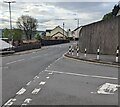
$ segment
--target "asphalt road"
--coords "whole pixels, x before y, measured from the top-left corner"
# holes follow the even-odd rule
[[[100,87],[102,85],[106,83],[117,84],[118,82],[118,68],[101,65],[92,64],[71,59],[64,57],[63,55],[68,49],[69,44],[65,44],[63,45],[54,46],[47,48],[46,48],[36,53],[31,53],[29,54],[12,56],[3,58],[3,103],[13,105],[117,105],[118,103],[118,91],[113,92],[115,93],[109,94],[101,94],[97,93],[97,91]]]
[[[3,57],[2,60],[2,95],[3,93],[2,98],[3,104],[9,99],[15,95],[15,93],[29,81],[34,78],[34,76],[38,74],[38,73],[42,71],[53,62],[60,57],[68,50],[69,44],[60,44],[62,45],[57,45],[53,46],[43,47],[40,51],[34,52],[27,54],[16,55]]]

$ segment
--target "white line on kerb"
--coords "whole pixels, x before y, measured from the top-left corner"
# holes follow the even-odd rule
[[[26,59],[21,59],[19,60],[14,61],[7,63],[5,64],[7,65],[12,64],[18,62],[25,60]]]
[[[52,72],[62,74],[72,75],[76,76],[89,77],[95,78],[108,79],[117,80],[119,78],[110,77],[100,76],[94,75],[90,75],[80,74],[67,72],[54,71],[50,70],[44,70],[47,72]]]

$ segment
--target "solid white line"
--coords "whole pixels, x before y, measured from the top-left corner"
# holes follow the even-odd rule
[[[12,64],[18,62],[25,60],[26,59],[21,59],[19,60],[14,61],[7,63],[5,64],[7,65]]]
[[[72,75],[76,76],[89,77],[95,78],[108,79],[117,80],[119,78],[110,77],[100,76],[94,75],[90,75],[80,74],[67,72],[54,71],[50,70],[46,70],[44,71],[51,72],[62,74]]]

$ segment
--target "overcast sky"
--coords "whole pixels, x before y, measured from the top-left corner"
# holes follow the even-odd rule
[[[107,2],[96,2],[93,0],[90,2],[83,2],[81,1],[77,2],[70,0],[66,2],[57,2],[54,0],[53,1],[55,2],[37,2],[40,0],[17,0],[16,3],[12,3],[11,5],[12,9],[12,23],[13,27],[16,27],[16,22],[19,16],[20,17],[22,15],[29,15],[37,19],[38,21],[38,30],[41,30],[52,29],[58,25],[62,27],[64,21],[66,30],[69,29],[69,28],[73,30],[74,29],[77,27],[77,20],[75,19],[79,19],[79,26],[88,24],[102,19],[103,15],[111,11],[114,6],[114,5],[118,3],[118,0],[117,0],[113,2],[110,0],[105,1]],[[9,17],[8,4],[6,3],[0,2],[0,29],[3,28],[9,28]]]

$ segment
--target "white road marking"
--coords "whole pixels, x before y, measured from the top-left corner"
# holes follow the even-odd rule
[[[42,57],[40,55],[38,56],[31,57],[31,59],[34,58]]]
[[[26,59],[21,59],[19,60],[14,61],[7,63],[5,64],[7,65],[12,64],[18,62],[25,60]]]
[[[118,84],[104,83],[106,84],[101,85],[98,89],[97,93],[100,94],[114,94],[115,90],[116,92],[118,88],[117,89]]]
[[[31,83],[31,81],[26,84],[28,87]]]
[[[36,94],[42,89],[40,88],[35,88],[32,92],[32,94]]]
[[[24,103],[29,103],[33,100],[30,98],[26,98],[28,99],[25,99]]]
[[[72,75],[76,76],[89,77],[95,78],[108,79],[117,80],[119,78],[110,77],[100,76],[94,75],[90,75],[80,74],[67,72],[54,71],[50,70],[46,70],[44,71],[51,72],[62,74]]]
[[[20,95],[24,93],[26,90],[27,89],[23,88],[19,90],[16,94]]]
[[[21,107],[26,105],[28,104],[24,103],[21,105]]]
[[[14,101],[15,101],[17,100],[12,98],[8,100],[7,103],[3,104],[5,105],[3,106],[12,105]]]
[[[52,72],[47,73],[50,75],[51,75],[54,73]]]
[[[42,81],[38,84],[41,85],[45,85],[46,82]]]
[[[40,77],[36,76],[32,79],[38,79]]]
[[[48,79],[51,77],[46,77]]]

